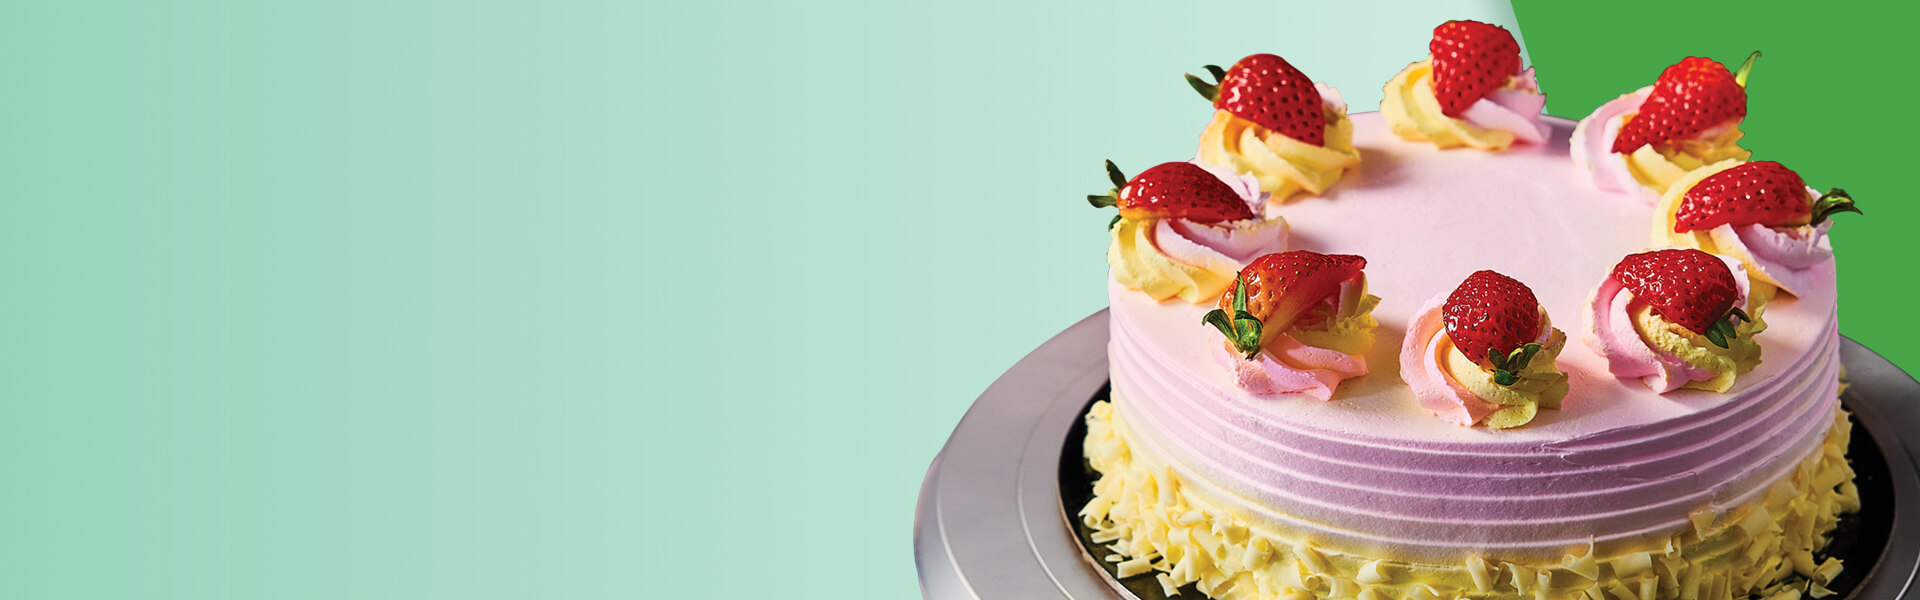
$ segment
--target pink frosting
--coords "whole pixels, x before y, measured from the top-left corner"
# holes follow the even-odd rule
[[[1635,113],[1651,93],[1653,86],[1648,86],[1605,103],[1578,123],[1570,141],[1570,154],[1575,164],[1588,169],[1593,184],[1601,190],[1635,197],[1651,207],[1659,198],[1634,178],[1624,155],[1613,153],[1611,149],[1627,116]]]
[[[1710,379],[1714,374],[1650,346],[1636,330],[1632,315],[1646,305],[1610,273],[1596,288],[1586,311],[1586,334],[1582,337],[1594,351],[1606,358],[1611,374],[1622,379],[1639,378],[1648,388],[1657,393],[1671,392],[1690,382]],[[1731,256],[1714,255],[1728,265],[1736,280],[1738,297],[1735,302],[1735,307],[1743,307],[1750,290],[1750,282],[1740,260]]]
[[[1682,390],[1663,395],[1610,374],[1607,360],[1584,344],[1569,344],[1557,360],[1571,387],[1559,410],[1544,411],[1525,427],[1500,431],[1463,427],[1435,419],[1401,380],[1398,357],[1421,300],[1452,287],[1479,267],[1494,269],[1528,283],[1550,315],[1580,315],[1599,274],[1646,244],[1650,215],[1576,180],[1567,158],[1569,120],[1543,117],[1553,129],[1547,143],[1518,152],[1440,152],[1398,139],[1376,113],[1353,114],[1356,147],[1387,169],[1362,168],[1327,195],[1286,205],[1294,248],[1366,256],[1370,291],[1380,297],[1378,341],[1366,357],[1371,373],[1341,382],[1330,403],[1304,395],[1254,396],[1214,356],[1222,337],[1201,322],[1209,306],[1159,302],[1112,282],[1109,355],[1115,409],[1127,425],[1136,453],[1162,461],[1184,479],[1182,488],[1254,524],[1314,539],[1317,547],[1443,562],[1475,557],[1553,560],[1588,547],[1661,540],[1687,526],[1692,511],[1730,507],[1761,493],[1818,445],[1832,421],[1839,361],[1832,260],[1813,267],[1817,282],[1797,298],[1774,298],[1767,307],[1766,359],[1725,395]],[[1528,228],[1483,219],[1484,214],[1527,214]],[[1476,211],[1460,212],[1457,198],[1474,198]],[[1437,227],[1456,232],[1441,243],[1432,236]]]
[[[1546,99],[1544,95],[1539,93],[1534,69],[1528,68],[1516,77],[1512,86],[1496,90],[1469,106],[1462,116],[1467,122],[1484,129],[1506,131],[1513,134],[1517,140],[1535,144],[1545,143],[1549,129],[1541,120],[1541,113]]]
[[[1449,293],[1443,292],[1432,297],[1417,311],[1404,339],[1400,356],[1401,374],[1422,407],[1440,419],[1461,426],[1471,426],[1502,407],[1482,400],[1460,384],[1442,367],[1448,359],[1439,353],[1450,346],[1441,343],[1446,333],[1441,310]]]

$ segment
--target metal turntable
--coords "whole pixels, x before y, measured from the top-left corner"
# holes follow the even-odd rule
[[[915,515],[914,550],[923,596],[930,600],[1045,598],[1151,600],[1161,597],[1157,584],[1119,581],[1083,542],[1077,521],[1067,517],[1080,507],[1066,505],[1085,495],[1083,474],[1077,471],[1081,416],[1096,396],[1104,396],[1107,376],[1108,313],[1103,309],[1063,331],[1029,354],[996,380],[970,408],[932,464],[923,483]],[[1876,600],[1906,598],[1920,564],[1920,455],[1904,437],[1920,431],[1920,382],[1862,345],[1843,338],[1841,357],[1853,386],[1841,398],[1857,422],[1851,452],[1864,509],[1844,522],[1831,552],[1847,566],[1836,588],[1845,599]],[[1200,594],[1187,592],[1180,598],[1200,598]]]

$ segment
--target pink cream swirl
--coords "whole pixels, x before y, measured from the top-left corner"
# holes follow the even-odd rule
[[[1701,381],[1713,377],[1714,373],[1692,365],[1678,357],[1652,347],[1636,330],[1633,314],[1646,305],[1610,273],[1596,288],[1587,305],[1584,342],[1608,361],[1609,370],[1614,376],[1624,379],[1638,378],[1654,392],[1663,393],[1675,390],[1692,381]],[[1744,307],[1750,290],[1750,280],[1738,258],[1715,254],[1732,270],[1737,286],[1736,307]]]
[[[1234,191],[1253,211],[1255,218],[1211,224],[1196,223],[1183,219],[1160,219],[1153,230],[1155,246],[1170,258],[1178,262],[1209,270],[1238,272],[1241,267],[1254,258],[1268,253],[1285,251],[1288,229],[1284,219],[1264,215],[1269,195],[1260,189],[1259,180],[1250,174],[1235,174],[1225,169],[1202,164],[1193,162],[1213,174]]]
[[[1483,98],[1474,102],[1462,115],[1463,120],[1483,129],[1506,131],[1514,135],[1516,139],[1534,144],[1544,144],[1550,128],[1540,119],[1546,98],[1539,91],[1535,70],[1531,66],[1513,78],[1508,86],[1493,91]]]
[[[1742,255],[1751,260],[1751,267],[1757,271],[1756,276],[1772,282],[1789,293],[1800,295],[1813,287],[1821,277],[1811,268],[1832,259],[1832,249],[1828,234],[1832,221],[1826,221],[1816,226],[1772,227],[1754,224],[1740,226],[1722,225],[1710,230],[1710,236],[1722,250]]]
[[[1213,344],[1213,352],[1217,362],[1231,373],[1236,384],[1255,396],[1272,396],[1294,393],[1302,394],[1326,401],[1331,399],[1340,381],[1368,374],[1368,366],[1364,355],[1351,355],[1336,350],[1311,346],[1300,341],[1288,332],[1279,334],[1251,359],[1235,351],[1227,343]],[[1366,293],[1363,279],[1345,281],[1338,296],[1329,300],[1335,306],[1353,306]]]
[[[1633,196],[1651,205],[1658,199],[1658,195],[1649,191],[1635,179],[1625,156],[1613,153],[1611,149],[1627,117],[1636,114],[1653,89],[1647,86],[1603,104],[1587,117],[1578,122],[1570,140],[1570,155],[1574,163],[1588,170],[1596,187],[1605,191]]]

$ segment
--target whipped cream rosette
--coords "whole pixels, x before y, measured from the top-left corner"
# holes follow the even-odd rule
[[[1546,97],[1540,93],[1533,68],[1522,69],[1518,43],[1504,28],[1472,21],[1451,21],[1435,28],[1428,59],[1410,64],[1385,85],[1381,112],[1395,135],[1410,141],[1430,141],[1440,148],[1467,147],[1495,151],[1503,150],[1515,143],[1543,144],[1550,129],[1540,119]]]
[[[1224,70],[1210,64],[1206,68],[1216,81],[1211,83],[1187,74],[1188,82],[1217,109],[1213,118],[1201,135],[1196,162],[1241,173],[1251,173],[1274,202],[1285,203],[1305,194],[1322,194],[1360,164],[1361,156],[1353,144],[1353,125],[1346,113],[1346,106],[1335,88],[1314,82],[1280,57],[1269,54],[1256,54],[1245,58]]]
[[[1726,159],[1748,159],[1752,153],[1737,144],[1744,134],[1739,128],[1746,114],[1745,79],[1759,53],[1755,53],[1733,74],[1711,59],[1690,57],[1664,70],[1656,83],[1607,102],[1577,124],[1569,142],[1572,161],[1590,173],[1592,183],[1599,189],[1625,195],[1650,206],[1689,171]]]
[[[1622,379],[1639,379],[1649,388],[1661,394],[1684,388],[1716,392],[1730,391],[1740,374],[1749,372],[1761,362],[1761,346],[1753,337],[1767,328],[1763,317],[1766,297],[1753,295],[1746,269],[1736,257],[1711,254],[1692,248],[1669,248],[1631,255],[1623,259],[1596,288],[1587,306],[1585,343],[1608,362],[1610,373]]]
[[[1654,246],[1689,247],[1738,258],[1745,268],[1745,274],[1758,282],[1799,297],[1823,278],[1814,268],[1834,258],[1828,232],[1832,224],[1828,217],[1840,212],[1861,212],[1846,191],[1836,188],[1823,195],[1808,187],[1798,174],[1777,162],[1727,160],[1692,171],[1673,185],[1656,206],[1651,238]]]
[[[1095,207],[1118,206],[1119,214],[1111,221],[1108,260],[1114,279],[1128,288],[1143,291],[1158,302],[1176,297],[1195,304],[1210,302],[1224,292],[1244,264],[1259,255],[1284,249],[1288,230],[1284,218],[1264,216],[1267,199],[1252,176],[1238,175],[1188,162],[1162,163],[1129,180],[1110,160],[1106,170],[1115,187],[1107,194],[1087,196]]]
[[[1567,375],[1555,363],[1566,342],[1565,333],[1553,327],[1549,316],[1526,285],[1491,270],[1472,273],[1456,290],[1434,296],[1416,312],[1404,339],[1400,358],[1401,378],[1407,382],[1422,407],[1438,418],[1462,426],[1483,425],[1494,430],[1518,427],[1531,422],[1541,408],[1557,409],[1569,390]]]
[[[1380,299],[1366,293],[1365,258],[1348,255],[1324,255],[1305,250],[1263,255],[1241,271],[1232,288],[1220,298],[1219,308],[1204,315],[1204,323],[1215,327],[1226,339],[1214,348],[1215,356],[1240,387],[1255,395],[1301,394],[1329,401],[1341,381],[1368,373],[1364,354],[1372,347],[1378,322],[1371,314]]]

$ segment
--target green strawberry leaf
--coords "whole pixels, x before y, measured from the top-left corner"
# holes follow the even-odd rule
[[[1236,274],[1235,287],[1234,295],[1230,306],[1238,313],[1244,314],[1246,310],[1248,300],[1246,287],[1243,274]]]
[[[1711,343],[1718,347],[1725,349],[1729,347],[1727,342],[1731,327],[1724,322],[1716,323],[1703,334]]]
[[[1106,171],[1116,191],[1115,193],[1116,199],[1118,194],[1117,190],[1125,187],[1127,180],[1121,171],[1111,160],[1106,160],[1105,165]]]
[[[1503,369],[1497,369],[1494,373],[1493,379],[1496,384],[1502,386],[1511,386],[1520,380],[1516,372]]]
[[[1223,310],[1215,309],[1205,314],[1203,318],[1203,324],[1211,325],[1220,331],[1230,340],[1237,337],[1232,323],[1227,313]]]
[[[1508,367],[1516,371],[1523,370],[1528,366],[1533,358],[1541,350],[1541,344],[1537,343],[1528,343],[1516,349],[1511,353],[1507,362]]]
[[[1203,97],[1210,101],[1214,101],[1217,97],[1218,93],[1218,85],[1206,82],[1198,77],[1191,74],[1186,74],[1185,78],[1192,88]]]

